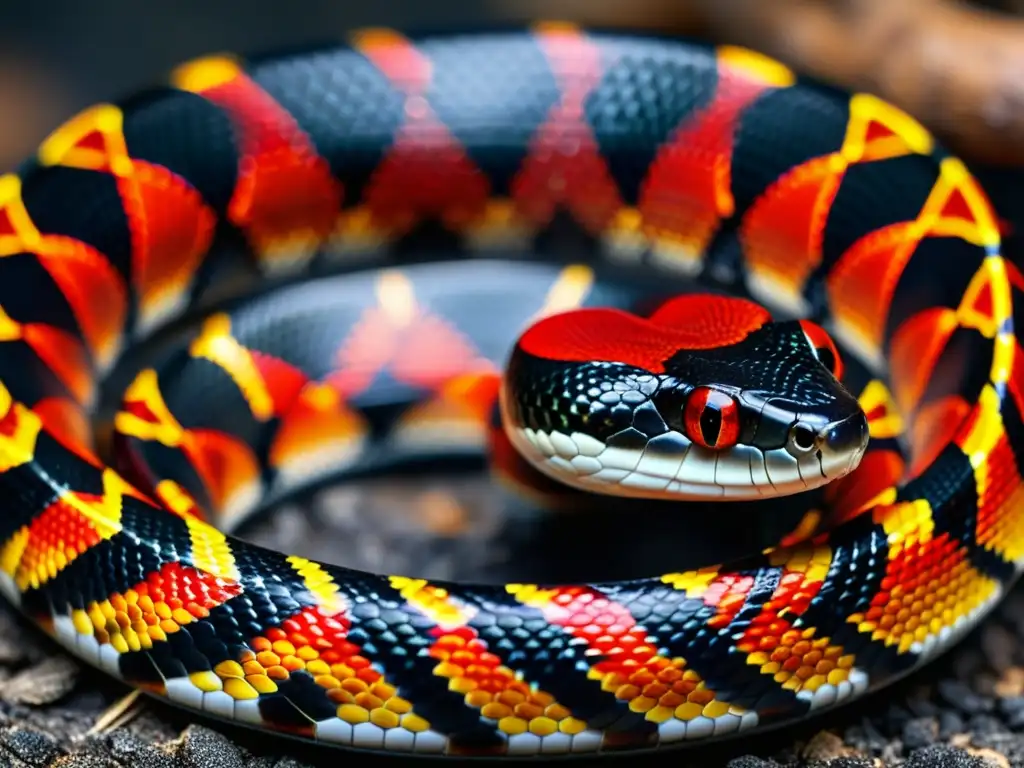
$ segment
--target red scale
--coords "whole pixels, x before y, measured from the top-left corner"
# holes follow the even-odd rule
[[[143,322],[151,323],[186,299],[195,274],[212,243],[216,222],[215,213],[203,201],[197,191],[178,176],[161,167],[134,159],[131,177],[118,179],[119,190],[131,230],[132,252],[132,280],[140,295],[139,309]]]
[[[216,220],[213,211],[204,203],[196,190],[182,178],[164,168],[128,156],[119,122],[117,128],[87,128],[64,151],[60,161],[72,167],[80,167],[114,175],[128,223],[132,246],[131,263],[132,281],[138,291],[141,322],[147,326],[184,301],[195,272],[211,244]],[[121,330],[125,313],[124,307],[113,303],[120,310],[116,332]],[[124,296],[123,287],[109,294],[101,293],[95,285],[97,295]],[[73,247],[89,248],[76,241],[68,241]],[[71,295],[84,289],[80,283],[77,289]],[[87,334],[89,326],[82,325]]]
[[[163,565],[158,571],[154,571],[147,575],[147,579],[131,588],[140,596],[147,596],[155,602],[165,602],[171,610],[184,609],[196,619],[205,618],[211,610],[243,592],[242,585],[178,562],[171,562]]]
[[[874,346],[880,346],[888,317],[891,301],[899,280],[921,240],[932,233],[932,229],[923,229],[919,220],[894,224],[874,231],[852,245],[837,261],[827,280],[830,301],[839,315],[857,327]],[[937,220],[958,219],[977,224],[961,189],[953,187],[939,209]],[[986,314],[991,314],[992,306],[990,296]],[[901,358],[894,353],[890,355],[894,362]]]
[[[732,72],[724,62],[713,102],[678,127],[658,153],[643,184],[638,205],[644,228],[653,241],[665,239],[686,244],[687,250],[695,254],[703,253],[717,230],[721,220],[734,214],[734,202],[731,192],[731,161],[738,118],[746,107],[772,86],[751,79],[747,75]]]
[[[528,154],[511,183],[512,196],[519,214],[537,228],[547,224],[561,207],[568,210],[583,228],[595,235],[605,232],[624,204],[615,181],[586,120],[583,107],[585,98],[599,84],[602,73],[601,52],[583,34],[573,29],[552,29],[538,31],[537,39],[548,60],[555,79],[562,91],[562,101],[555,105],[530,141]]]
[[[204,96],[224,108],[235,122],[240,150],[239,175],[234,194],[228,206],[228,218],[247,233],[253,246],[273,264],[275,257],[274,250],[286,233],[291,240],[298,233],[304,233],[310,242],[323,242],[332,232],[341,208],[342,188],[333,177],[326,161],[318,155],[314,146],[291,116],[253,81],[240,72],[227,81],[198,91]]]
[[[392,146],[386,152],[367,185],[362,202],[370,212],[373,228],[394,235],[403,234],[424,220],[437,219],[455,232],[483,219],[491,191],[489,182],[468,156],[457,139],[438,118],[425,98],[432,76],[431,62],[409,42],[392,34],[368,34],[357,41],[362,51],[405,96],[405,122],[396,132]]]
[[[24,209],[16,213],[11,207],[22,207],[21,199],[16,198],[0,208],[0,239],[9,238],[15,242],[3,249],[8,255],[23,251],[35,255],[69,305],[92,356],[102,363],[108,363],[115,349],[127,314],[126,290],[120,276],[103,255],[90,246],[64,236],[37,233],[29,221],[27,231],[17,223],[20,218],[28,219]],[[63,332],[37,324],[31,334],[39,345],[38,351],[48,365],[53,365],[82,403],[86,403],[92,394],[88,379],[92,376],[91,363],[83,358],[84,350],[70,350],[79,343]],[[66,353],[71,355],[66,361],[57,357]]]
[[[783,571],[778,585],[770,598],[763,605],[757,616],[753,618],[737,644],[737,648],[747,653],[777,648],[789,632],[795,631],[794,624],[802,616],[818,593],[822,585],[821,579],[809,580],[803,571]],[[801,666],[804,660],[798,655],[788,657],[789,664],[782,667],[791,671]],[[730,622],[735,618],[735,614],[728,617]]]

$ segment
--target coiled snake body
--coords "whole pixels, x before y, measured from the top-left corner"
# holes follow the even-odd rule
[[[885,685],[930,659],[979,622],[1017,576],[1023,556],[1024,381],[1011,306],[1022,277],[1001,255],[998,223],[978,182],[914,120],[880,100],[804,82],[783,66],[747,50],[573,29],[556,23],[521,32],[408,39],[382,29],[356,33],[349,45],[245,61],[216,55],[179,67],[168,86],[86,110],[53,133],[18,174],[0,178],[0,583],[4,595],[75,655],[133,685],[200,713],[334,745],[405,754],[520,756],[643,750],[698,743],[797,720]],[[503,463],[593,502],[670,503],[665,514],[686,516],[688,503],[711,501],[724,521],[743,505],[786,499],[808,514],[785,539],[727,563],[615,583],[474,585],[365,573],[264,549],[222,533],[262,502],[382,451],[416,456],[479,447],[499,406],[508,446]],[[137,373],[112,419],[117,470],[100,460],[93,424],[100,383],[123,352],[186,313],[290,278],[319,275],[245,305],[215,309],[160,364]],[[447,262],[425,245],[431,225],[463,250]],[[566,258],[557,234],[570,228],[590,245],[586,259]],[[392,391],[409,398],[383,425],[366,415]],[[646,274],[669,296],[633,291],[609,274]],[[689,279],[703,287],[675,295],[668,289]],[[530,254],[518,271],[506,255]]]

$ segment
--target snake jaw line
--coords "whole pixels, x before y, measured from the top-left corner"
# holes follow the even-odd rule
[[[815,451],[796,458],[784,448],[763,451],[752,446],[737,446],[727,451],[717,452],[695,445],[680,433],[670,431],[649,439],[643,448],[620,448],[606,445],[586,434],[523,428],[509,431],[511,442],[537,469],[567,485],[588,491],[628,497],[686,501],[759,499],[771,495],[789,495],[814,489],[848,474],[857,464],[860,455],[841,454],[838,460],[826,462]],[[772,489],[767,495],[763,482]]]

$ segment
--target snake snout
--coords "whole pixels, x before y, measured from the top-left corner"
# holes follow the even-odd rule
[[[867,448],[869,440],[869,431],[866,417],[863,412],[857,412],[840,420],[829,423],[815,431],[803,424],[796,425],[790,435],[791,450],[808,452],[815,451],[819,453],[822,471],[827,478],[832,479],[852,471],[859,463]]]
[[[822,443],[823,450],[848,455],[854,455],[861,456],[868,445],[869,436],[867,419],[863,413],[857,413],[829,427],[824,433]]]

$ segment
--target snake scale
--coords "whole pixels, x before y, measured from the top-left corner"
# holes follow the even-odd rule
[[[542,23],[527,30],[412,37],[384,29],[358,30],[346,43],[249,59],[215,54],[178,67],[165,85],[83,111],[48,136],[31,159],[0,181],[0,580],[2,594],[73,655],[138,688],[202,715],[326,744],[387,753],[508,758],[654,750],[696,744],[798,721],[891,683],[947,648],[982,619],[1017,577],[1024,557],[1024,372],[1013,302],[1024,280],[1001,252],[1000,225],[979,182],[914,119],[870,94],[837,92],[748,49]],[[800,524],[773,543],[718,563],[617,582],[472,584],[363,572],[258,547],[226,533],[260,505],[333,472],[393,457],[475,451],[491,443],[511,477],[597,505],[666,503],[666,515],[687,515],[687,504],[711,503],[719,519],[781,501],[801,511]],[[202,318],[159,361],[136,371],[110,422],[111,458],[101,458],[100,386],[126,353],[191,313]],[[615,275],[645,276],[657,294]]]

